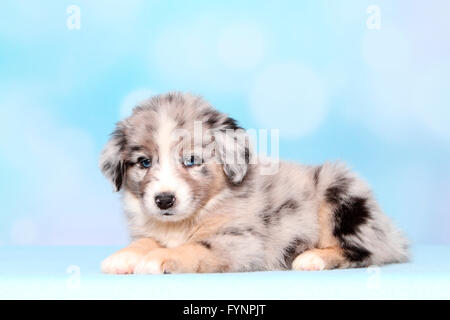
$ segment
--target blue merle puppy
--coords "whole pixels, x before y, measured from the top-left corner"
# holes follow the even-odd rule
[[[123,204],[132,241],[127,247],[113,254],[102,262],[102,272],[116,274],[142,274],[255,271],[266,270],[317,270],[358,267],[408,261],[407,241],[380,208],[366,183],[341,163],[327,163],[320,166],[309,166],[285,162],[278,163],[276,170],[268,174],[251,149],[247,133],[231,118],[215,109],[200,97],[179,93],[169,93],[151,98],[135,108],[131,116],[118,123],[101,156],[100,166],[103,173],[122,194]]]

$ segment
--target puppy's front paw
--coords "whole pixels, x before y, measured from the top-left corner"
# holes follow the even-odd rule
[[[326,267],[326,263],[322,258],[322,257],[313,251],[307,251],[297,256],[299,257],[296,257],[292,264],[292,269],[295,270],[300,270],[315,271],[324,270]]]
[[[138,263],[140,261],[145,257],[145,253],[137,250],[128,249],[124,249],[117,252],[107,258],[102,262],[101,267],[101,272],[109,274],[132,274],[135,267]]]
[[[162,248],[153,251],[149,253],[135,266],[134,271],[135,274],[154,274],[177,273],[182,272],[179,267],[181,266],[180,258],[169,249]]]

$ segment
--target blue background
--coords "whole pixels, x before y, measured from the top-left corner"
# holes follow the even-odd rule
[[[345,161],[371,184],[383,208],[409,236],[413,243],[450,244],[450,1],[249,1],[244,4],[240,1],[103,1],[2,1],[0,5],[0,193],[0,244],[77,245],[125,244],[127,236],[119,199],[97,168],[98,155],[117,121],[128,114],[135,103],[152,94],[175,90],[185,90],[200,94],[248,128],[280,128],[280,157],[310,164],[339,159]],[[81,28],[70,30],[66,25],[68,17],[67,6],[78,5],[81,11]],[[381,11],[380,29],[371,29],[366,25],[372,14],[366,10],[376,4]]]

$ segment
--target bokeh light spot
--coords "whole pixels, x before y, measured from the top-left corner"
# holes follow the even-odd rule
[[[376,71],[407,71],[411,63],[411,45],[403,33],[399,31],[396,27],[390,26],[387,27],[383,26],[381,30],[374,31],[372,30],[368,30],[363,38],[362,51],[364,60],[369,67]]]
[[[218,54],[220,61],[230,68],[241,70],[245,70],[250,69],[258,65],[262,61],[264,54],[264,37],[258,27],[249,23],[235,23],[224,29],[218,40]]]
[[[255,81],[250,94],[250,101],[251,111],[260,125],[267,129],[271,128],[280,129],[280,137],[297,138],[308,134],[312,132],[319,126],[326,114],[326,103],[327,99],[322,80],[319,75],[307,67],[296,63],[285,63],[270,66],[261,73]]]

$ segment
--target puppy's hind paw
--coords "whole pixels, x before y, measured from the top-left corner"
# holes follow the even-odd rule
[[[323,258],[319,256],[319,255],[312,251],[307,251],[303,253],[296,257],[292,264],[292,269],[295,270],[314,271],[318,271],[326,269],[326,263]]]

